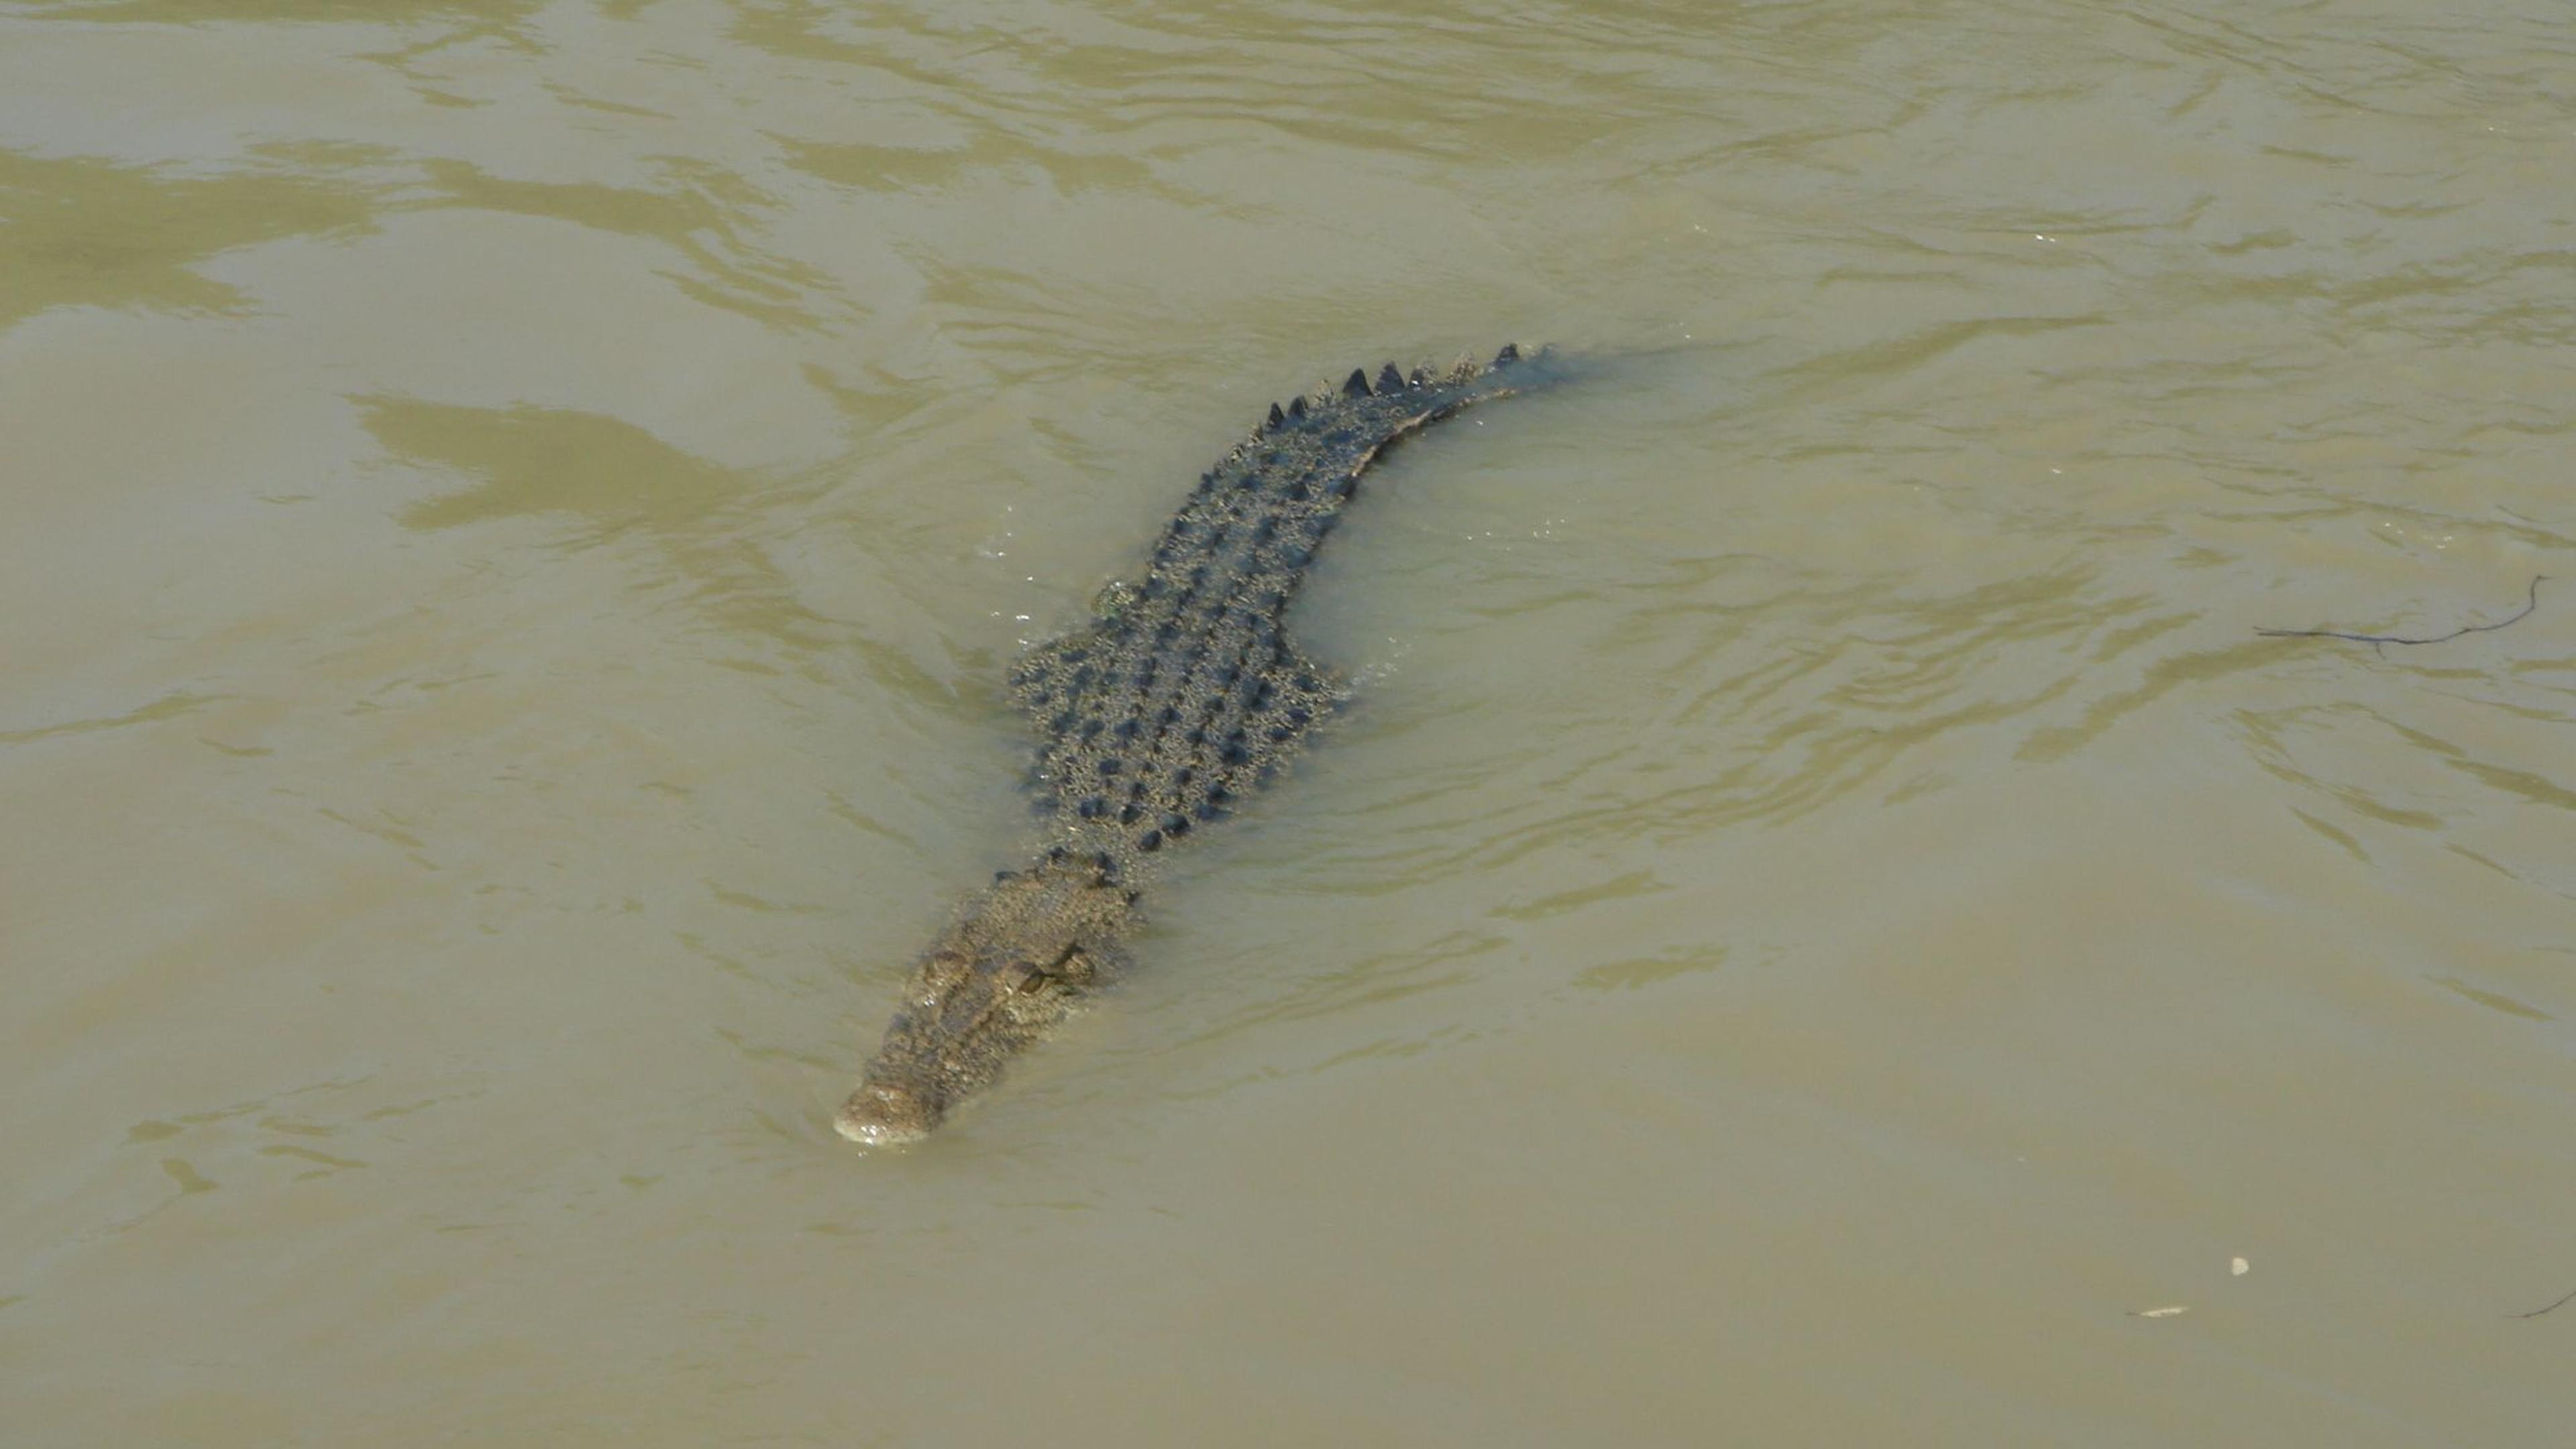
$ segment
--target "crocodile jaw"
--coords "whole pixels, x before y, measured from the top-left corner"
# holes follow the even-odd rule
[[[900,1147],[919,1142],[940,1125],[950,1104],[994,1081],[1017,1055],[1070,1014],[1091,971],[1086,957],[1068,948],[1061,956],[1045,955],[1043,968],[1025,959],[962,962],[952,955],[935,955],[916,976],[910,1007],[896,1016],[881,1047],[836,1117],[835,1130],[843,1137],[866,1148]]]
[[[834,1120],[838,1135],[869,1149],[901,1146],[921,1141],[940,1124],[952,1104],[997,1079],[1015,1057],[1071,1014],[1092,985],[1109,941],[1129,925],[1134,894],[1106,879],[1097,866],[1047,862],[1027,872],[1005,872],[991,889],[979,894],[919,963],[881,1045]]]

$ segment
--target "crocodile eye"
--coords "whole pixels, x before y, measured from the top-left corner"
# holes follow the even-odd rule
[[[1065,1014],[1067,990],[1065,983],[1045,972],[1033,972],[1021,980],[997,1005],[1005,1018],[1028,1028],[1043,1028]]]

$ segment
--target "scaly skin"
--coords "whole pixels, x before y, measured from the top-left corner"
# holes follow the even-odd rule
[[[1343,695],[1343,685],[1286,637],[1283,615],[1366,470],[1390,445],[1467,407],[1554,380],[1543,359],[1506,348],[1491,364],[1400,376],[1391,364],[1372,382],[1364,371],[1280,409],[1203,479],[1164,530],[1141,582],[1104,588],[1091,626],[1033,651],[1014,673],[1014,693],[1039,725],[1038,807],[1046,826],[1038,860],[973,897],[920,963],[880,1047],[835,1121],[840,1135],[871,1148],[905,1145],[929,1135],[956,1102],[999,1076],[1010,1059],[1070,1013],[1112,964],[1135,919],[1135,898],[1160,855],[1261,787]]]
[[[1047,862],[1027,872],[1008,873],[979,895],[931,948],[917,969],[880,1048],[835,1121],[840,1135],[866,1146],[884,1147],[916,1142],[937,1126],[953,1101],[997,1077],[1010,1058],[1063,1019],[1097,978],[1132,920],[1134,895],[1091,863]]]

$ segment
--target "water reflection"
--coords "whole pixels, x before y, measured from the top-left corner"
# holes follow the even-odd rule
[[[545,515],[570,525],[552,540],[560,550],[589,549],[635,537],[651,545],[672,573],[643,579],[645,597],[676,597],[724,629],[764,635],[802,655],[823,648],[834,630],[796,597],[796,590],[765,553],[755,528],[761,483],[677,449],[629,422],[596,414],[536,407],[478,408],[391,397],[359,398],[367,429],[389,453],[437,471],[469,475],[475,484],[414,503],[401,516],[411,529],[435,530]]]
[[[294,167],[204,175],[98,157],[50,156],[0,147],[0,297],[0,330],[51,307],[88,306],[241,316],[257,310],[254,298],[198,269],[226,251],[295,236],[354,237],[367,230],[378,205],[377,189],[299,161]]]

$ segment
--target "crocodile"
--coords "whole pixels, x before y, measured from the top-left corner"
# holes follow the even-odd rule
[[[1526,391],[1559,375],[1546,350],[1505,346],[1490,363],[1399,373],[1393,363],[1272,407],[1254,433],[1207,473],[1164,528],[1141,578],[1101,589],[1089,625],[1030,651],[1012,672],[1011,693],[1037,724],[1039,755],[1031,780],[1040,833],[1031,860],[970,897],[919,960],[880,1045],[834,1122],[839,1135],[868,1147],[906,1146],[928,1136],[960,1099],[994,1081],[1017,1054],[1070,1014],[1119,961],[1121,943],[1138,925],[1137,899],[1157,863],[1259,790],[1347,695],[1345,683],[1289,637],[1282,618],[1370,466],[1395,443],[1477,403]]]

